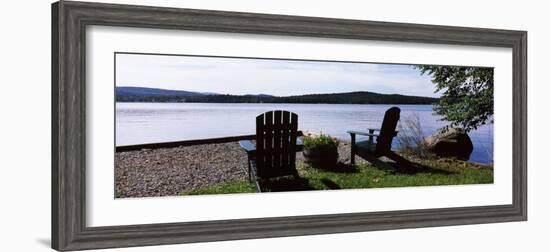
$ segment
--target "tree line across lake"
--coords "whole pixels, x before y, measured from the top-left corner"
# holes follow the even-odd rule
[[[356,92],[325,94],[312,94],[293,96],[250,95],[209,94],[181,91],[164,90],[167,92],[162,92],[157,89],[147,92],[142,88],[137,88],[135,93],[131,87],[116,87],[116,102],[179,102],[202,103],[313,103],[336,104],[434,104],[439,99],[428,97],[410,96],[395,94],[382,94],[370,92]]]

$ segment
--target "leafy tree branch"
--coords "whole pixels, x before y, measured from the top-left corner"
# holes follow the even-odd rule
[[[442,92],[442,96],[434,105],[434,112],[441,115],[443,120],[448,121],[450,124],[444,127],[443,131],[456,127],[461,128],[467,132],[474,130],[483,125],[493,122],[494,104],[493,105],[494,82],[494,68],[476,67],[446,66],[418,65],[414,67],[421,71],[421,74],[426,74],[432,76],[432,81],[436,86],[436,92]]]

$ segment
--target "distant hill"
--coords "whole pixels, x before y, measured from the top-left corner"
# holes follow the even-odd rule
[[[246,94],[243,96],[250,96],[265,97],[275,97],[275,96],[267,94]]]
[[[194,92],[174,90],[160,89],[156,88],[134,87],[127,87],[121,86],[123,87],[116,87],[116,92],[117,96],[184,96],[189,97],[194,96],[213,95],[216,93],[206,93]]]
[[[312,94],[296,96],[282,97],[285,102],[292,103],[324,103],[347,104],[431,104],[438,100],[435,98],[415,96],[411,96],[395,94],[384,94],[362,91],[358,92],[324,94]]]
[[[116,100],[120,102],[192,102],[215,103],[314,103],[337,104],[433,104],[438,99],[428,97],[410,96],[395,94],[382,94],[371,92],[362,91],[358,92],[324,94],[311,94],[295,96],[276,96],[265,94],[251,95],[253,94],[241,95],[224,95],[206,92],[194,92],[170,90],[150,88],[132,87],[116,87]]]

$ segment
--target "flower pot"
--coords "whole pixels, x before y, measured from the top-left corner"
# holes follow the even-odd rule
[[[338,151],[336,146],[333,145],[329,146],[324,146],[316,148],[304,148],[303,153],[304,159],[305,157],[305,162],[316,168],[334,168],[337,163],[338,159]]]

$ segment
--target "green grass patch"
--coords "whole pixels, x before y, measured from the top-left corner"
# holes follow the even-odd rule
[[[289,184],[290,178],[281,178],[273,181],[273,191],[321,190],[375,188],[421,186],[452,185],[475,184],[488,184],[493,183],[493,169],[489,166],[485,166],[462,161],[444,159],[434,160],[414,160],[421,167],[414,172],[410,173],[402,173],[398,172],[381,170],[369,164],[361,164],[354,167],[339,167],[331,170],[319,169],[302,164],[298,164],[297,168],[302,179],[298,187],[293,187],[292,183]],[[256,192],[255,184],[245,181],[233,181],[231,182],[223,183],[210,187],[198,189],[182,193],[184,195],[219,194],[237,193]],[[277,184],[283,184],[283,186],[277,186]]]
[[[234,181],[230,182],[227,182],[212,186],[193,190],[181,193],[184,195],[196,195],[217,194],[226,194],[239,193],[256,192],[256,188],[255,185],[247,181]]]

